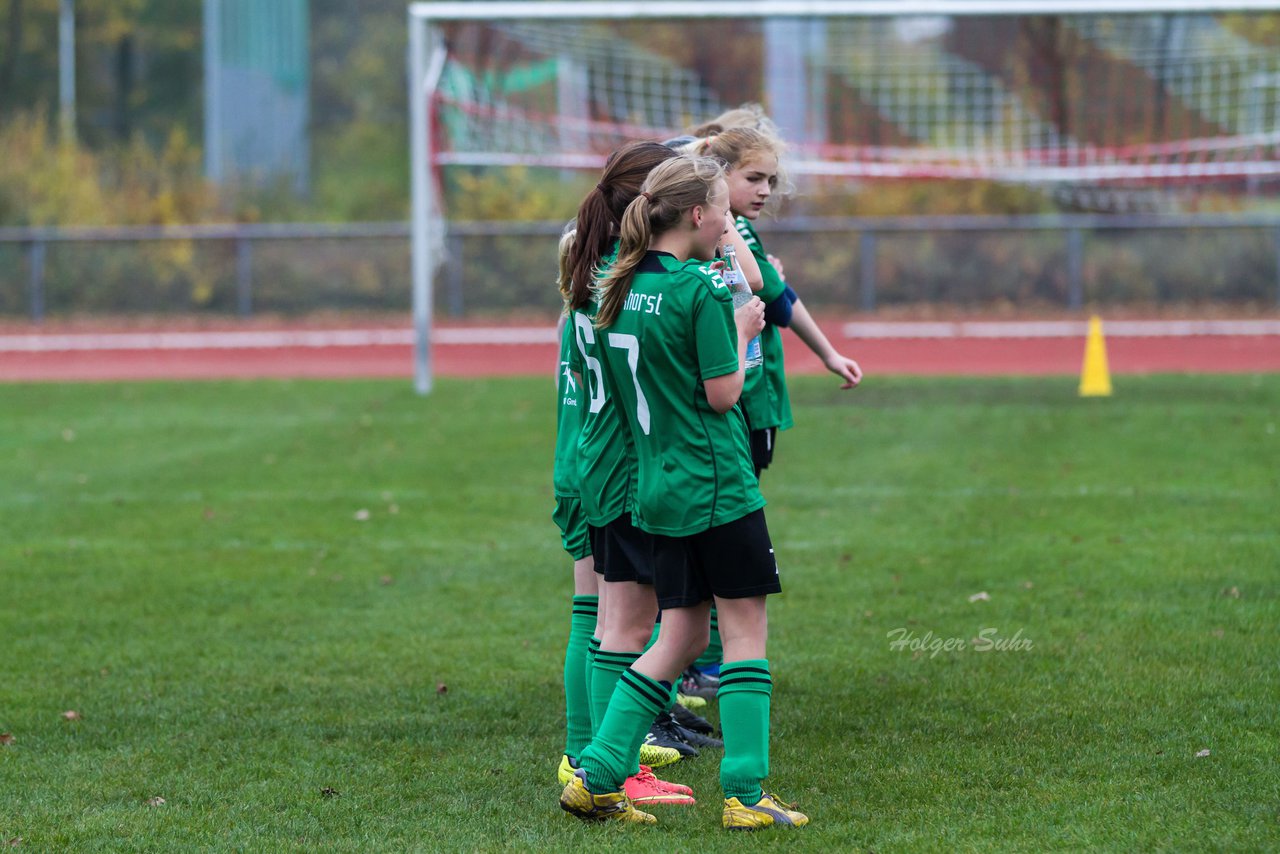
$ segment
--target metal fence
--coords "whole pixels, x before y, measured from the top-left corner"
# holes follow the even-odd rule
[[[793,217],[760,225],[771,250],[785,260],[787,276],[812,306],[851,312],[924,302],[980,309],[997,305],[1041,309],[1078,309],[1088,305],[1240,304],[1280,307],[1280,216],[1122,216],[850,218]],[[397,312],[410,310],[409,225],[384,223],[0,229],[0,316],[40,321],[48,317],[137,314],[297,315],[321,312]],[[560,305],[554,286],[557,222],[458,222],[450,223],[434,297],[438,316],[549,314]]]

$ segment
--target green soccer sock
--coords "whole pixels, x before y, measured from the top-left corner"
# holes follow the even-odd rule
[[[696,667],[704,669],[722,664],[723,648],[719,631],[717,611],[713,606],[710,611],[710,639],[706,650],[695,662]]]
[[[640,656],[640,653],[624,652],[614,652],[596,649],[590,680],[590,711],[593,735],[598,733],[606,711],[613,696],[618,679]]]
[[[587,692],[587,702],[592,736],[594,736],[597,724],[597,715],[593,698],[592,689],[596,656],[600,648],[601,641],[593,634],[588,643],[588,654],[585,661],[585,684]]]
[[[725,751],[720,773],[725,798],[737,797],[743,804],[756,804],[763,795],[761,781],[768,776],[770,703],[772,684],[768,661],[764,659],[729,662],[722,667],[717,697],[720,708]]]
[[[618,679],[614,692],[596,735],[581,756],[580,764],[585,773],[588,790],[598,794],[616,791],[634,770],[639,749],[656,716],[671,704],[673,689],[628,667]]]
[[[565,753],[575,759],[590,741],[593,731],[591,725],[590,702],[587,679],[587,670],[589,662],[589,643],[595,626],[598,604],[598,596],[574,596],[572,602],[570,632],[565,654],[563,677],[564,681],[566,713],[566,732]]]

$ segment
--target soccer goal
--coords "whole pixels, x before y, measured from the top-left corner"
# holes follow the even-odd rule
[[[1060,206],[1095,211],[1166,210],[1200,188],[1237,192],[1280,181],[1280,0],[794,0],[651,0],[647,2],[417,2],[410,7],[409,89],[412,171],[412,261],[416,388],[425,394],[432,382],[431,339],[433,288],[450,220],[474,217],[486,192],[536,176],[576,204],[610,151],[631,140],[668,138],[744,102],[761,103],[793,147],[787,170],[799,189],[827,195],[871,182],[979,181],[1033,188]]]

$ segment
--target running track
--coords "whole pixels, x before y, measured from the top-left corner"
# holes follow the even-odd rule
[[[29,328],[0,330],[0,381],[34,381],[249,378],[254,377],[410,377],[412,373],[412,332],[404,327],[351,328],[229,328],[194,331],[94,332]],[[866,375],[1076,375],[1081,369],[1086,325],[1079,321],[930,322],[826,321],[823,329],[839,350],[859,361]],[[1280,372],[1280,320],[1116,321],[1105,326],[1110,367],[1115,374]],[[543,374],[553,371],[558,353],[551,326],[489,326],[449,324],[436,328],[433,352],[435,374],[454,377]],[[783,332],[789,373],[823,373],[822,365],[791,332]]]

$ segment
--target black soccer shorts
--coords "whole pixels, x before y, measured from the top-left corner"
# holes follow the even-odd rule
[[[759,509],[735,521],[687,537],[670,537],[659,535],[653,536],[655,592],[661,609],[691,606],[715,597],[731,599],[779,593],[781,589],[779,573],[763,510]]]

